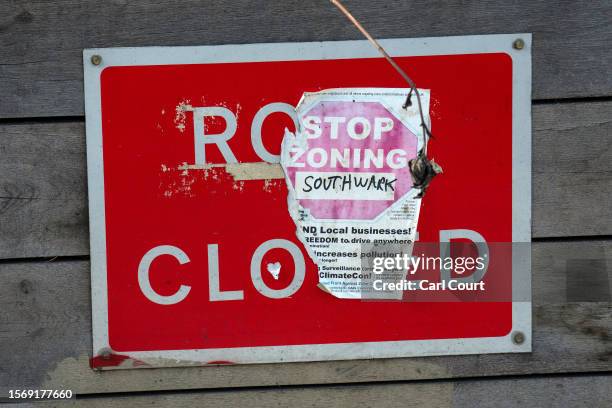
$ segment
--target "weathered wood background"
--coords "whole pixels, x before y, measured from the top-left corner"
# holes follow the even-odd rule
[[[17,0],[0,2],[0,397],[9,389],[68,388],[87,399],[74,403],[105,406],[193,405],[308,406],[548,406],[612,406],[612,308],[611,304],[612,210],[612,3],[608,0],[550,1],[516,0],[463,1],[390,1],[346,0],[346,4],[378,38],[533,32],[533,271],[534,329],[532,354],[464,356],[359,361],[94,372],[87,366],[91,350],[91,331],[83,94],[81,53],[83,48],[120,46],[181,45],[362,39],[326,0],[247,1],[184,1],[68,0],[54,1]]]

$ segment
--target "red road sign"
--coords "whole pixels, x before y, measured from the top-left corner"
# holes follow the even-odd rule
[[[334,298],[317,287],[317,269],[298,240],[287,207],[287,187],[277,166],[264,164],[277,161],[284,128],[294,128],[292,110],[304,92],[339,87],[404,87],[400,77],[363,41],[321,43],[203,47],[88,50],[84,51],[92,255],[92,285],[94,328],[94,366],[181,365],[180,361],[200,364],[296,361],[530,350],[530,298],[492,302],[370,302]],[[470,230],[490,243],[529,242],[530,170],[530,36],[522,35],[528,45],[520,52],[510,47],[515,35],[389,41],[382,42],[422,88],[431,90],[431,126],[438,138],[429,145],[429,155],[444,165],[444,175],[434,180],[423,201],[418,231],[420,241],[432,242]],[[502,280],[516,289],[517,278],[529,289],[529,259],[522,259]],[[529,341],[521,345],[512,344],[511,332],[522,331]],[[92,55],[101,54],[103,63],[96,67],[89,61]]]

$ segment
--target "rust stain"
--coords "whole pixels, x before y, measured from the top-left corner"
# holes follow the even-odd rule
[[[211,361],[204,364],[209,365],[233,365],[237,363],[235,363],[230,361],[220,360],[214,360],[216,361]]]

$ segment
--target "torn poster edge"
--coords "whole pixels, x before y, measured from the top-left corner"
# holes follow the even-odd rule
[[[304,92],[295,108],[297,120],[297,127],[294,133],[285,128],[281,146],[280,163],[288,189],[287,202],[289,214],[296,226],[296,236],[303,246],[311,259],[317,267],[317,287],[326,293],[339,299],[355,299],[355,297],[339,297],[321,281],[318,275],[322,262],[308,243],[305,236],[298,223],[300,205],[297,199],[295,189],[291,181],[286,164],[290,158],[289,153],[290,148],[296,142],[307,145],[307,138],[302,127],[302,123],[297,112],[301,110],[306,111],[318,103],[316,100],[308,105],[303,106],[309,96],[332,94],[346,94],[352,92],[363,92],[369,90],[379,93],[383,90],[389,94],[396,93],[406,96],[410,92],[411,88],[380,88],[368,87],[364,88],[352,87],[350,88],[333,88],[312,92]],[[390,106],[386,103],[372,98],[363,98],[371,101],[380,103],[386,108],[412,132],[417,136],[417,154],[422,151],[427,141],[423,127],[416,128],[402,119],[396,108]],[[421,201],[423,197],[418,197],[421,189],[414,187],[414,182],[409,191],[399,198],[384,211],[371,221],[373,223],[380,219],[388,212],[404,204],[410,198]],[[431,104],[431,97],[430,90],[418,88],[416,90],[422,98],[422,108],[424,112],[424,117],[427,127],[431,130],[431,119],[429,111]],[[419,115],[419,107],[413,103],[405,108],[400,106],[401,110],[409,112],[414,110],[413,114]],[[420,214],[421,202],[417,207],[415,227],[417,227]],[[348,220],[338,219],[331,220],[317,220],[323,223],[327,222],[334,223]]]

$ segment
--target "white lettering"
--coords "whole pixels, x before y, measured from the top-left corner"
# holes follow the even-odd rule
[[[138,280],[139,286],[142,292],[151,302],[163,305],[169,305],[179,303],[187,296],[190,291],[190,286],[185,285],[181,285],[177,291],[172,295],[165,296],[159,294],[152,288],[149,275],[150,266],[156,258],[163,255],[169,255],[178,260],[181,265],[190,262],[189,257],[180,248],[169,245],[160,245],[149,250],[142,258],[138,267]]]
[[[222,107],[198,107],[193,109],[194,133],[195,164],[200,165],[204,165],[207,163],[206,158],[206,144],[216,144],[227,163],[237,163],[238,161],[230,148],[227,141],[233,137],[237,128],[237,122],[233,112],[226,108]],[[204,118],[207,116],[214,117],[222,117],[226,123],[226,128],[221,134],[206,134]]]

